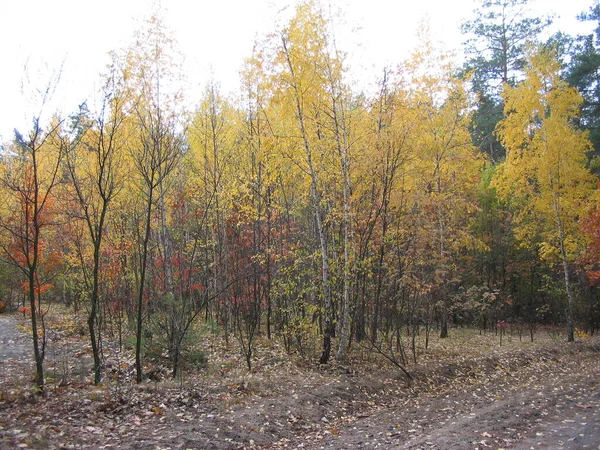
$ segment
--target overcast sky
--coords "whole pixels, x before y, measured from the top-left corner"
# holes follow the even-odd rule
[[[107,52],[125,46],[142,19],[151,11],[154,0],[0,0],[0,142],[12,138],[13,127],[26,132],[32,116],[31,89],[47,82],[50,74],[63,65],[62,76],[53,107],[67,114],[74,111],[79,103],[93,96],[99,79],[98,75],[107,62]],[[254,39],[274,29],[274,24],[293,8],[294,0],[162,0],[162,5],[167,11],[167,25],[172,29],[185,57],[191,97],[199,96],[202,87],[210,77],[220,82],[223,91],[230,92],[237,87],[238,73],[243,59],[250,55]],[[472,17],[472,11],[479,2],[475,0],[329,0],[333,7],[344,10],[346,24],[339,27],[338,46],[348,52],[351,69],[359,77],[371,77],[386,65],[394,65],[400,62],[415,45],[415,30],[421,20],[427,18],[435,37],[449,49],[458,48],[462,40],[459,30],[460,22]],[[588,32],[576,20],[576,15],[590,7],[595,0],[532,0],[531,5],[541,14],[556,13],[554,28],[574,34]],[[33,81],[24,93],[21,88],[27,72]]]

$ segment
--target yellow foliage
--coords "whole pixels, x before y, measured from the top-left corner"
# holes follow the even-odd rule
[[[506,118],[499,123],[497,133],[507,152],[506,161],[500,166],[493,183],[500,197],[509,200],[516,213],[517,230],[516,235],[521,242],[536,242],[540,237],[542,241],[540,248],[543,257],[553,260],[560,254],[561,245],[570,259],[575,256],[583,243],[578,224],[579,217],[585,216],[590,207],[595,180],[585,165],[586,152],[592,148],[586,133],[572,126],[583,100],[577,91],[560,78],[560,67],[553,52],[542,51],[530,55],[525,81],[514,87],[506,86],[504,93]]]

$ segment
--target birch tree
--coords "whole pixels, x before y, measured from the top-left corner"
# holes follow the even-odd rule
[[[581,251],[583,242],[578,222],[580,217],[585,217],[591,205],[590,201],[594,187],[594,178],[586,167],[586,153],[592,148],[587,133],[576,128],[572,123],[579,113],[582,102],[580,94],[560,78],[560,66],[552,51],[542,50],[529,56],[525,80],[514,87],[506,86],[503,94],[506,118],[499,123],[497,133],[507,152],[506,162],[500,166],[494,184],[500,196],[510,200],[516,216],[516,236],[525,245],[537,245],[543,260],[559,262],[562,268],[565,292],[567,299],[566,317],[568,341],[574,341],[574,323],[573,318],[574,296],[571,278],[571,264]],[[538,233],[542,239],[539,244],[533,244],[533,238]]]

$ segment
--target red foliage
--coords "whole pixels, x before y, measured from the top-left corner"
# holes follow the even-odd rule
[[[587,218],[582,220],[581,225],[582,229],[587,235],[590,241],[582,261],[586,268],[586,274],[591,284],[595,286],[600,285],[600,210],[596,210]]]
[[[498,328],[503,329],[507,328],[509,327],[509,323],[505,321],[498,321],[497,326]]]
[[[190,289],[192,291],[202,291],[204,290],[204,286],[201,283],[191,284]]]

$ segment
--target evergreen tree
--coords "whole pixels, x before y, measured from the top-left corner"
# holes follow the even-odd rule
[[[599,49],[600,43],[600,4],[596,3],[587,13],[582,13],[577,17],[582,21],[594,21],[597,25],[593,33],[586,35],[581,35],[576,38],[575,44],[568,69],[566,79],[571,86],[576,87],[583,97],[581,124],[583,128],[589,130],[592,143],[596,154],[600,151],[600,53]]]
[[[526,7],[530,0],[481,0],[480,7],[475,10],[473,19],[462,24],[461,31],[468,37],[465,43],[466,62],[463,68],[463,74],[471,76],[474,91],[478,96],[478,107],[473,119],[472,134],[475,143],[494,161],[502,159],[505,153],[503,147],[495,138],[494,131],[496,124],[502,119],[504,106],[500,95],[504,84],[513,85],[522,78],[525,61],[525,50],[528,42],[535,41],[542,30],[551,23],[550,17],[534,17]]]

